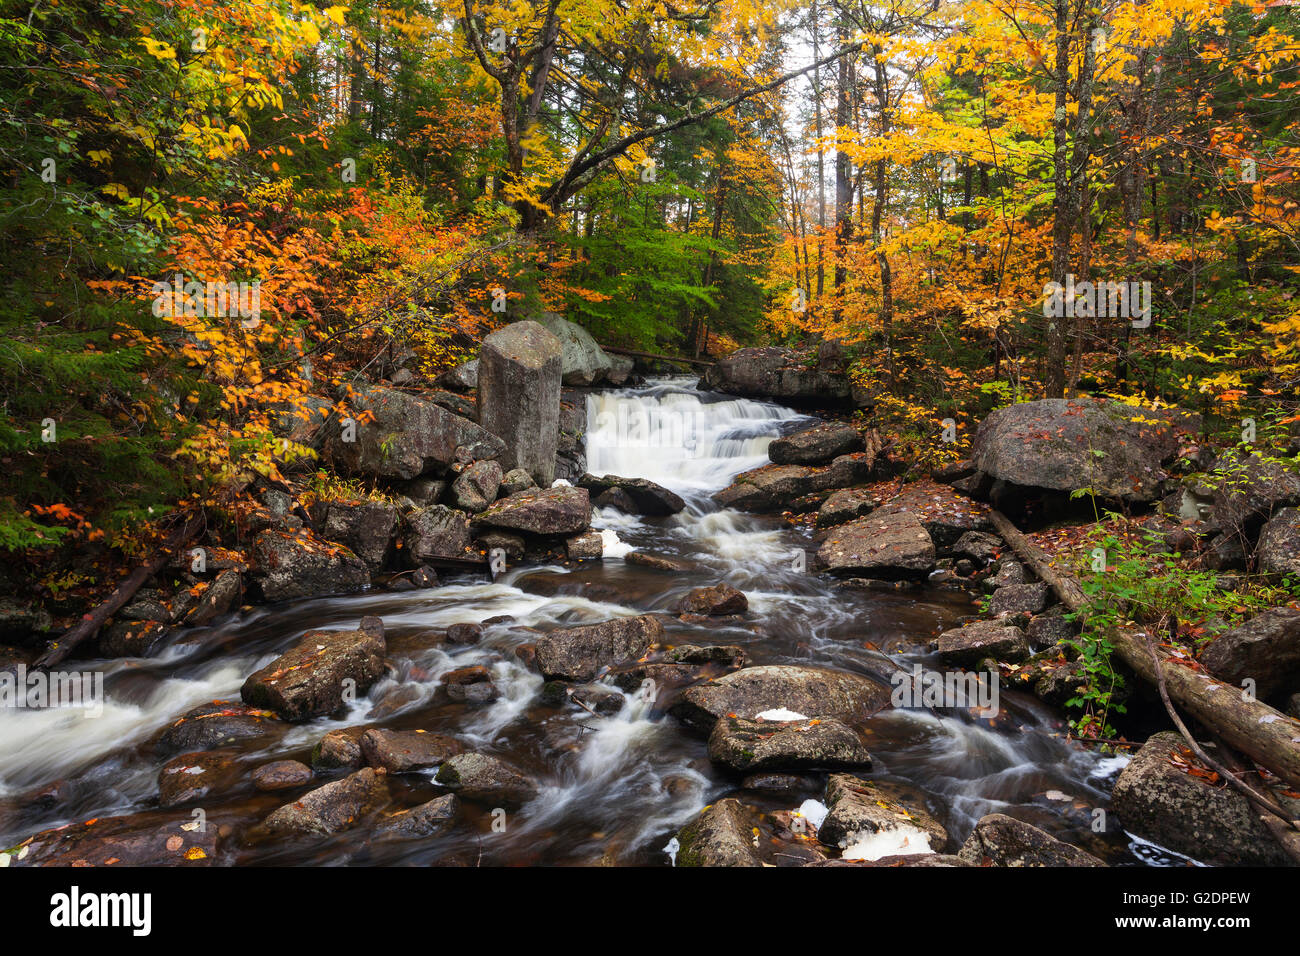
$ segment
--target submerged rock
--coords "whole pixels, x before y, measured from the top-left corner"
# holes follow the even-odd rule
[[[11,854],[11,866],[118,866],[122,867],[207,866],[216,858],[219,827],[215,825],[199,826],[189,811],[174,813],[150,812],[98,819],[91,825],[77,824],[65,825],[38,833],[26,842],[25,853]]]

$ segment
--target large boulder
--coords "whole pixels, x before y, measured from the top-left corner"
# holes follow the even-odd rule
[[[829,465],[822,467],[798,465],[768,465],[742,473],[732,483],[712,496],[721,506],[756,512],[784,510],[808,497],[819,497],[834,489],[843,488],[867,480],[872,473],[874,458],[866,453],[850,453],[838,457]],[[808,506],[816,507],[819,502],[813,502]]]
[[[1242,686],[1244,681],[1253,679],[1256,697],[1269,698],[1281,692],[1291,692],[1300,686],[1300,609],[1289,607],[1268,608],[1236,628],[1219,636],[1202,651],[1199,659],[1214,676],[1230,684]]]
[[[709,683],[686,688],[670,709],[674,716],[703,733],[710,733],[717,720],[733,714],[740,718],[755,719],[769,711],[789,711],[806,717],[836,718],[851,723],[865,718],[889,705],[891,692],[889,687],[863,675],[821,668],[791,665],[764,665],[741,669]]]
[[[959,858],[973,865],[981,866],[1028,867],[1096,867],[1105,865],[1101,860],[1074,846],[1063,842],[1038,828],[1003,814],[993,813],[980,819],[959,852]]]
[[[466,513],[440,505],[410,512],[406,517],[406,527],[403,552],[408,562],[416,566],[430,560],[463,558],[470,543],[470,518]]]
[[[387,775],[367,767],[348,776],[306,793],[294,802],[280,807],[264,820],[258,829],[264,833],[277,834],[289,833],[329,835],[350,829],[389,801]]]
[[[604,668],[641,658],[652,644],[660,641],[664,634],[663,624],[655,616],[643,615],[638,617],[620,618],[593,624],[553,630],[536,640],[536,659],[538,667],[546,678],[583,682],[591,681]]]
[[[1300,510],[1286,507],[1273,516],[1264,526],[1260,533],[1256,553],[1259,571],[1270,574],[1300,576]]]
[[[427,472],[440,473],[455,462],[495,458],[506,452],[505,443],[493,432],[432,402],[415,395],[393,389],[371,388],[357,391],[352,398],[354,426],[352,435],[341,420],[333,423],[324,445],[325,458],[341,473],[391,479],[412,479]]]
[[[740,349],[719,360],[704,373],[701,384],[706,388],[743,396],[774,398],[796,403],[826,403],[843,402],[851,397],[851,387],[847,376],[837,369],[818,368],[812,356],[804,355],[784,347],[761,347]]]
[[[847,857],[872,859],[891,854],[940,853],[947,847],[948,835],[944,827],[915,800],[905,802],[876,784],[847,774],[834,774],[828,779],[825,803],[829,811],[817,830],[820,843],[842,849]]]
[[[972,447],[972,461],[982,477],[1021,489],[1039,489],[1067,493],[1089,488],[1100,498],[1134,502],[1149,502],[1157,498],[1166,475],[1162,466],[1176,455],[1179,448],[1175,427],[1193,424],[1187,415],[1178,411],[1143,409],[1117,402],[1077,399],[1047,399],[1009,406],[992,412],[980,425]],[[995,484],[994,497],[999,498],[999,489]]]
[[[844,768],[871,768],[871,758],[859,732],[835,718],[783,721],[757,720],[725,716],[716,722],[708,740],[708,753],[711,760],[738,772]]]
[[[395,505],[379,501],[329,501],[325,507],[325,515],[321,532],[326,539],[346,545],[373,570],[380,570],[392,556],[394,536],[400,521],[400,515]]]
[[[293,534],[268,530],[260,533],[254,541],[255,576],[267,601],[272,602],[324,595],[357,592],[369,586],[370,578],[366,564],[349,549],[339,544],[317,540],[303,533]]]
[[[822,544],[817,555],[819,565],[832,573],[851,576],[918,575],[929,571],[935,566],[936,550],[930,534],[912,514],[900,511],[889,514],[874,514],[831,529]]]
[[[1284,865],[1290,861],[1245,797],[1233,788],[1211,778],[1176,732],[1162,732],[1150,737],[1117,780],[1112,795],[1112,807],[1127,831],[1204,863],[1227,866]]]
[[[612,475],[597,476],[586,473],[576,483],[579,487],[587,489],[597,507],[611,504],[627,512],[629,502],[633,513],[646,516],[664,516],[678,513],[684,509],[686,502],[673,492],[647,479],[630,479]],[[617,499],[603,500],[605,495],[615,488],[624,494]]]
[[[289,651],[248,677],[241,690],[242,699],[251,706],[268,708],[286,720],[303,720],[332,713],[341,708],[347,694],[362,694],[383,674],[386,649],[382,625],[375,619],[365,619],[361,629],[349,631],[310,631]]]
[[[585,329],[555,313],[545,312],[536,321],[554,335],[560,344],[562,360],[562,380],[565,385],[590,386],[606,378],[612,367],[612,362],[596,341]]]
[[[501,759],[489,755],[474,753],[464,753],[452,757],[442,764],[435,778],[435,782],[453,791],[462,798],[514,810],[533,799],[539,794],[539,787],[535,781]]]
[[[865,450],[865,445],[862,435],[852,425],[845,423],[825,423],[772,441],[768,449],[770,461],[777,464],[817,465],[828,463],[838,456]]]
[[[483,427],[503,440],[505,449],[499,457],[505,469],[524,468],[540,485],[549,486],[554,479],[559,430],[562,359],[560,342],[545,327],[533,321],[523,321],[505,327],[485,337],[480,350],[477,398],[479,421]]]
[[[476,516],[473,521],[477,525],[541,535],[573,535],[590,527],[591,507],[587,489],[561,485],[553,488],[526,490],[499,500]]]

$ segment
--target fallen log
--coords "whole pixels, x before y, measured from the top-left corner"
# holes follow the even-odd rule
[[[57,639],[49,643],[44,653],[33,664],[33,669],[46,669],[60,663],[81,644],[95,635],[107,620],[127,603],[141,587],[171,559],[173,555],[193,538],[205,524],[202,512],[193,515],[165,541],[163,546],[149,561],[135,569],[114,591],[110,597],[84,616],[80,622]]]
[[[1300,722],[1257,700],[1248,698],[1240,688],[1217,680],[1202,669],[1188,656],[1166,646],[1160,648],[1161,659],[1153,657],[1147,645],[1148,635],[1139,629],[1118,629],[1112,642],[1121,659],[1145,680],[1158,687],[1162,675],[1169,697],[1223,740],[1294,787],[1300,787]],[[1072,574],[1054,568],[1047,556],[996,509],[989,515],[996,529],[1017,555],[1048,585],[1067,608],[1079,612],[1089,603]]]

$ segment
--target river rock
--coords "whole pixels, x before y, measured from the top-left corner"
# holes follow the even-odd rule
[[[536,658],[539,669],[547,679],[559,679],[585,683],[591,681],[602,669],[640,658],[652,644],[662,640],[664,632],[662,622],[651,614],[636,617],[620,618],[598,623],[554,630],[540,637],[536,643]]]
[[[937,648],[939,660],[946,666],[961,667],[974,666],[986,658],[1009,662],[1024,661],[1029,655],[1029,642],[1023,630],[1015,626],[1004,626],[997,621],[979,621],[962,627],[944,632],[938,637]]]
[[[293,833],[326,835],[345,831],[357,825],[361,819],[387,803],[389,796],[387,776],[368,767],[342,779],[308,792],[292,803],[282,806],[265,819],[259,829],[272,834]]]
[[[460,800],[453,794],[447,794],[428,802],[384,816],[376,823],[375,833],[407,837],[425,837],[434,836],[445,832],[454,826],[460,812]]]
[[[420,730],[400,731],[381,729],[369,729],[360,737],[359,744],[362,755],[367,765],[377,768],[382,768],[390,773],[402,773],[438,766],[451,757],[464,752],[464,745],[453,738]]]
[[[686,867],[761,867],[763,862],[754,843],[754,831],[758,826],[757,814],[734,798],[727,798],[705,808],[696,819],[681,829],[676,836],[679,846],[675,865]]]
[[[909,575],[924,574],[933,568],[936,560],[936,549],[930,535],[915,517],[901,511],[886,515],[871,515],[831,529],[816,555],[821,566],[835,574],[844,576]]]
[[[776,464],[816,465],[828,463],[838,456],[865,450],[865,444],[861,434],[852,425],[844,423],[824,423],[773,441],[769,446],[769,459]]]
[[[234,752],[229,750],[214,750],[180,755],[165,763],[158,773],[159,805],[165,809],[205,797],[210,793],[230,786],[239,777],[234,762]]]
[[[822,403],[844,401],[850,398],[851,389],[848,377],[838,370],[810,367],[813,358],[782,347],[742,348],[719,360],[704,373],[701,384],[706,388],[738,395],[779,399],[799,403],[803,402]]]
[[[280,760],[265,764],[255,769],[251,775],[252,782],[257,791],[272,792],[300,787],[310,782],[314,775],[312,769],[299,761],[291,760]]]
[[[715,723],[708,742],[708,753],[711,760],[738,772],[842,768],[856,767],[871,768],[871,758],[859,733],[835,718],[785,721],[757,720],[724,716]]]
[[[241,694],[246,704],[271,709],[287,720],[302,720],[335,712],[342,706],[347,688],[361,695],[383,674],[386,649],[382,626],[368,628],[364,620],[362,629],[350,631],[309,631],[292,649],[250,676],[243,685]]]
[[[1039,828],[999,813],[992,813],[980,819],[959,852],[959,858],[973,865],[982,866],[1029,867],[1093,867],[1106,866],[1100,859],[1072,845],[1062,842]]]
[[[231,568],[219,573],[203,593],[197,603],[184,619],[187,626],[205,626],[220,616],[230,612],[238,603],[243,592],[243,581],[241,573]]]
[[[452,790],[462,798],[508,809],[516,809],[535,798],[539,791],[535,782],[501,759],[484,754],[464,753],[450,758],[442,764],[435,778],[435,782]]]
[[[38,833],[27,842],[25,855],[11,854],[11,866],[44,866],[61,867],[92,866],[129,867],[209,866],[216,856],[219,826],[198,827],[189,811],[176,812],[149,812],[97,819],[93,826],[64,825]]]
[[[536,321],[554,335],[560,345],[562,364],[562,380],[565,385],[590,386],[599,382],[606,377],[612,366],[610,359],[591,335],[582,327],[553,312],[545,312]]]
[[[540,535],[572,535],[587,529],[590,525],[591,507],[587,490],[568,486],[527,490],[500,500],[475,517],[474,522],[479,525]]]
[[[748,600],[741,591],[725,583],[720,583],[711,587],[703,587],[692,589],[675,604],[675,612],[681,614],[698,614],[712,616],[721,616],[745,613],[748,609]]]
[[[341,421],[332,423],[324,445],[324,456],[340,473],[390,479],[412,479],[427,473],[440,474],[455,462],[495,458],[505,453],[505,443],[493,431],[421,397],[394,389],[370,388],[357,391],[352,400],[354,431]],[[369,421],[361,421],[366,412],[374,417]]]
[[[1264,526],[1260,534],[1256,552],[1259,570],[1265,573],[1294,576],[1300,576],[1300,511],[1295,508],[1285,508],[1273,516]]]
[[[311,765],[313,769],[322,771],[340,769],[355,770],[360,768],[363,760],[359,742],[361,737],[369,728],[362,726],[354,726],[328,732],[314,747],[311,756]]]
[[[686,688],[669,710],[674,716],[703,733],[710,733],[718,719],[732,714],[753,720],[766,711],[784,709],[809,717],[836,718],[852,723],[865,718],[889,705],[891,688],[866,676],[821,668],[792,665],[765,665],[745,668],[708,683]]]
[[[623,502],[630,501],[634,509],[630,513],[646,516],[664,516],[678,513],[684,509],[685,503],[678,495],[647,479],[630,479],[612,475],[596,476],[586,473],[578,480],[577,485],[588,490],[598,506],[613,504],[621,510],[629,511]],[[602,500],[603,494],[616,489],[623,494],[616,499]]]
[[[495,501],[503,476],[501,465],[494,460],[476,462],[465,469],[452,485],[452,491],[457,507],[469,513],[479,513]]]
[[[154,745],[155,753],[162,757],[227,746],[240,740],[267,736],[286,727],[271,711],[228,701],[215,701],[188,711],[169,725]]]
[[[1157,498],[1166,475],[1162,466],[1179,452],[1175,426],[1191,426],[1195,420],[1180,411],[1143,409],[1117,402],[1089,399],[1047,399],[1013,405],[992,411],[979,427],[972,448],[972,461],[982,476],[1017,487],[1068,493],[1090,487],[1098,497],[1133,502],[1151,502]]]
[[[498,330],[485,338],[480,349],[477,399],[480,424],[505,442],[505,451],[499,456],[504,469],[524,468],[541,486],[549,486],[554,479],[560,422],[560,389],[563,363],[560,343],[545,327],[533,321],[521,321]]]
[[[366,563],[371,570],[381,570],[392,556],[395,533],[401,519],[396,505],[378,501],[331,501],[326,504],[321,534],[329,540],[344,544]]]
[[[1223,866],[1284,865],[1290,862],[1244,796],[1231,787],[1193,775],[1171,762],[1175,756],[1194,768],[1200,765],[1178,733],[1164,732],[1153,735],[1124,769],[1116,783],[1112,795],[1112,807],[1127,831],[1204,863]]]
[[[846,774],[832,774],[827,783],[825,802],[829,812],[818,829],[818,840],[825,845],[845,850],[864,838],[885,831],[903,831],[902,839],[908,840],[908,848],[940,853],[945,850],[949,839],[945,828],[915,801],[903,802],[874,783]]]
[[[268,530],[259,534],[254,542],[253,550],[256,563],[256,575],[263,595],[268,602],[291,600],[307,597],[356,592],[369,587],[370,579],[366,564],[346,547],[305,536]]]
[[[846,523],[860,517],[865,516],[879,506],[880,501],[873,493],[865,489],[846,488],[833,492],[821,506],[818,512],[816,525],[823,528]]]
[[[408,561],[415,564],[442,559],[464,558],[470,542],[470,517],[463,512],[440,505],[413,511],[406,516],[406,526],[403,551]]]
[[[1262,699],[1300,687],[1300,609],[1289,607],[1273,607],[1265,610],[1234,629],[1216,638],[1201,652],[1199,659],[1214,676],[1232,685],[1241,686],[1246,679],[1255,681],[1255,694]]]

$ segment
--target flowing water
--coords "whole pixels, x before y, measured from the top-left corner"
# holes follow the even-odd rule
[[[708,761],[703,742],[634,693],[616,715],[597,717],[576,707],[554,708],[540,701],[541,677],[520,663],[512,650],[550,628],[670,608],[689,588],[725,581],[747,593],[751,609],[744,625],[669,623],[669,643],[740,644],[755,664],[815,664],[888,677],[897,663],[933,665],[927,642],[977,611],[966,592],[926,588],[895,592],[839,590],[833,580],[801,569],[800,555],[816,549],[808,534],[773,518],[718,509],[709,496],[741,471],[766,463],[768,442],[810,421],[776,405],[697,392],[684,380],[663,380],[642,388],[589,395],[587,450],[591,473],[648,478],[681,494],[688,507],[671,518],[641,518],[597,508],[593,523],[606,538],[605,560],[577,567],[515,567],[488,584],[482,576],[451,576],[440,589],[329,598],[254,609],[204,628],[179,632],[149,657],[85,664],[105,677],[103,713],[91,718],[76,710],[8,711],[0,720],[0,834],[3,847],[47,826],[156,808],[159,759],[150,744],[170,721],[202,702],[237,698],[244,678],[315,628],[353,628],[364,614],[382,616],[396,671],[336,718],[314,720],[240,746],[236,782],[198,802],[209,820],[229,829],[225,863],[669,864],[664,848],[676,829],[740,782]],[[1008,810],[1115,862],[1162,862],[1161,855],[1118,833],[1093,834],[1091,826],[1122,763],[1062,741],[1062,719],[1032,698],[1004,692],[998,717],[982,720],[970,712],[889,710],[869,720],[865,733],[876,764],[867,776],[918,795],[959,842],[985,813]],[[452,734],[473,748],[500,755],[537,777],[543,787],[538,799],[501,821],[465,802],[467,821],[448,837],[397,842],[372,840],[362,827],[327,839],[250,842],[242,834],[287,798],[251,790],[246,771],[274,759],[308,759],[312,745],[329,730],[361,724]],[[441,674],[475,663],[489,666],[501,697],[475,708],[438,696]],[[392,776],[394,798],[411,806],[439,794],[430,772]],[[474,647],[445,646],[436,635],[449,624],[501,617]],[[675,574],[623,562],[622,556],[634,548],[691,561],[696,571]],[[789,810],[821,794],[815,787],[799,794],[739,794],[763,810]],[[59,780],[57,803],[36,805],[26,796]]]

